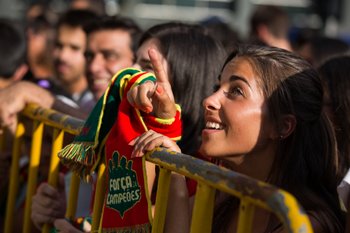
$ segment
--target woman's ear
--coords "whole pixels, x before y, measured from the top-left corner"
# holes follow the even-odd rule
[[[279,137],[281,140],[286,138],[293,132],[295,128],[297,123],[296,120],[295,116],[291,114],[287,114],[283,116],[282,117],[279,126]]]

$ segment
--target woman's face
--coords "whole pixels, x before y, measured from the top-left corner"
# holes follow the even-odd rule
[[[247,59],[243,58],[236,58],[228,63],[225,67],[221,75],[220,87],[216,92],[204,100],[206,126],[202,133],[202,144],[200,148],[200,152],[205,155],[213,157],[222,157],[230,160],[233,158],[242,158],[242,155],[263,153],[264,151],[271,153],[271,139],[276,137],[272,125],[269,120],[266,102],[261,89],[257,83],[258,78]]]
[[[168,70],[168,64],[165,58],[161,53],[158,44],[157,40],[153,38],[150,39],[145,41],[138,49],[136,55],[137,56],[135,65],[136,67],[149,72],[154,73],[153,69],[148,53],[149,49],[155,49],[160,52],[159,53],[160,59],[162,63],[164,69],[167,74],[168,78],[169,77]]]

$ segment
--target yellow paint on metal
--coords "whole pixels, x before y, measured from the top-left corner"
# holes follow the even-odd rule
[[[311,224],[305,212],[301,212],[300,206],[299,205],[297,201],[292,195],[285,191],[281,190],[279,192],[283,195],[284,201],[284,203],[287,208],[287,213],[283,213],[286,215],[282,219],[280,214],[278,215],[284,224],[288,229],[289,232],[299,232],[303,233],[308,232],[313,232]]]
[[[79,192],[80,182],[80,178],[77,174],[73,173],[72,173],[71,177],[71,181],[69,190],[69,194],[67,208],[65,216],[68,219],[72,220],[76,217],[75,216],[77,205],[77,201]],[[88,202],[87,204],[89,204]]]
[[[164,232],[165,219],[168,200],[169,189],[171,178],[171,173],[170,171],[163,168],[160,168],[158,183],[157,194],[156,198],[155,211],[152,228],[152,233]]]
[[[101,217],[101,214],[103,210],[103,206],[106,190],[106,164],[102,162],[99,166],[98,171],[96,187],[93,210],[92,223],[92,232],[97,232],[99,225]]]
[[[204,161],[185,155],[159,148],[146,155],[146,159],[160,166],[161,170],[152,232],[163,232],[170,181],[171,170],[196,180],[198,184],[192,219],[191,232],[211,232],[211,228],[214,205],[215,190],[220,190],[241,199],[238,232],[250,232],[255,205],[268,210],[276,214],[283,223],[287,232],[294,233],[308,233],[312,232],[310,221],[293,196],[286,192],[267,184]],[[63,130],[72,134],[78,134],[84,122],[63,114],[58,113],[52,110],[46,110],[33,105],[26,107],[22,114],[34,120],[35,124],[32,143],[25,214],[24,232],[29,232],[31,225],[30,219],[31,203],[31,198],[36,187],[42,137],[43,124]],[[96,231],[100,221],[106,187],[105,176],[105,163],[99,167],[93,215],[92,232]],[[12,227],[15,198],[18,187],[18,159],[14,158],[11,167],[10,193],[7,205],[13,208],[7,207],[6,217],[5,226],[5,233],[11,233]],[[69,198],[66,217],[70,219],[74,218],[80,181],[78,176],[72,175]],[[58,161],[51,161],[50,176],[49,183],[53,184],[57,183]],[[23,125],[19,125],[13,147],[13,155],[19,154],[20,137],[24,131]],[[61,136],[57,136],[55,143],[60,144]],[[57,151],[60,145],[51,152]],[[63,136],[63,132],[58,133]]]
[[[48,183],[49,184],[54,187],[57,187],[58,182],[59,168],[59,163],[60,161],[58,155],[57,157],[58,152],[62,149],[64,134],[64,133],[62,130],[54,129],[53,140],[53,144],[51,154],[50,168],[49,172]]]
[[[176,172],[196,180],[196,181],[210,186],[213,188],[230,194],[241,199],[250,205],[254,205],[273,212],[280,218],[286,228],[287,232],[294,233],[313,233],[308,217],[299,205],[294,197],[286,192],[266,183],[251,178],[246,176],[201,160],[198,160],[190,156],[173,152],[169,153],[166,149],[157,148],[153,151],[146,154],[147,160],[152,162],[172,171]],[[242,218],[242,222],[250,221],[248,216],[253,214],[253,209],[248,208],[248,215]],[[198,221],[195,225],[201,225],[204,221]],[[201,231],[192,229],[191,232],[203,232]],[[284,211],[288,209],[288,214]],[[202,211],[207,211],[208,207],[207,208]],[[245,230],[240,231],[245,233]]]
[[[202,183],[198,183],[197,186],[196,194],[195,199],[192,216],[191,228],[191,232],[194,233],[211,233],[213,213],[214,209],[214,207],[215,189],[206,184]]]
[[[46,109],[42,108],[35,104],[30,104],[26,106],[26,107],[22,112],[21,114],[34,120],[40,121],[41,122],[51,127],[60,129],[64,129],[64,131],[69,133],[75,135],[79,134],[80,131],[83,126],[84,121],[78,119],[73,117],[68,116],[51,109]]]
[[[20,147],[21,149],[21,139],[25,131],[24,125],[21,123],[19,123],[16,130],[12,150],[12,159],[10,171],[10,179],[9,184],[8,197],[6,205],[5,226],[4,233],[12,233],[13,231],[14,218],[15,208],[15,204],[18,191],[19,179],[19,162],[21,154]]]
[[[240,201],[239,214],[238,224],[237,233],[248,233],[252,232],[252,228],[253,220],[255,209],[252,203],[248,200],[244,198],[243,197]]]
[[[42,140],[44,125],[42,122],[34,121],[32,138],[30,158],[29,161],[29,172],[27,186],[26,198],[25,202],[26,206],[25,211],[24,218],[23,233],[30,233],[32,225],[31,218],[30,219],[31,213],[32,197],[34,194],[36,189],[38,174],[39,165],[40,161],[41,153]]]
[[[62,130],[54,129],[53,138],[52,148],[51,152],[51,156],[49,172],[48,180],[48,184],[54,187],[57,187],[58,182],[59,170],[59,163],[60,161],[57,155],[60,149],[61,150],[62,148],[64,135],[64,131]],[[50,232],[50,228],[49,224],[45,224],[43,227],[42,232],[44,233],[48,233]]]

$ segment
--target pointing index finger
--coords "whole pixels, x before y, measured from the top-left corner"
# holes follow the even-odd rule
[[[174,101],[174,97],[167,73],[162,63],[160,53],[155,49],[149,49],[148,52],[153,68],[154,73],[157,79],[157,82],[162,85],[170,100]]]
[[[153,68],[155,75],[157,79],[157,82],[166,83],[170,82],[169,81],[160,58],[159,53],[157,50],[153,49],[149,49],[148,52]]]

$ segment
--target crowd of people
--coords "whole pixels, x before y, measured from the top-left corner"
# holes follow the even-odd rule
[[[25,31],[13,20],[0,19],[0,131],[9,146],[17,124],[18,113],[30,102],[86,120],[87,129],[97,127],[96,131],[85,131],[76,138],[81,144],[88,136],[99,134],[91,143],[95,143],[91,153],[96,164],[86,164],[80,161],[84,175],[93,175],[95,166],[101,159],[94,157],[105,147],[108,172],[106,183],[115,185],[106,192],[106,197],[118,191],[115,184],[115,152],[121,150],[126,157],[117,161],[126,161],[124,165],[129,173],[146,152],[158,146],[197,157],[276,186],[293,194],[309,216],[314,232],[350,232],[350,216],[346,220],[346,213],[350,205],[350,129],[346,111],[350,106],[350,82],[346,81],[350,64],[349,45],[340,39],[317,35],[301,36],[295,41],[290,41],[288,14],[281,8],[274,6],[258,6],[251,17],[249,39],[241,39],[226,23],[205,21],[197,24],[170,22],[155,25],[143,31],[132,18],[102,15],[90,9],[72,9],[60,15],[53,27],[44,12],[32,17]],[[61,173],[57,188],[44,182],[47,176],[47,162],[42,162],[41,182],[33,198],[31,218],[38,232],[46,223],[62,232],[79,232],[90,231],[64,219],[66,208],[66,186],[69,182],[70,172]],[[165,232],[188,232],[196,183],[173,173],[165,227]],[[212,232],[236,232],[240,200],[218,191],[216,195]],[[272,213],[257,208],[254,219],[253,233],[283,232],[283,225]],[[140,119],[152,119],[144,122],[145,130],[136,129],[133,136],[117,132],[116,127],[126,112],[134,126],[133,113],[130,109],[137,109]],[[122,226],[111,222],[112,216],[126,213],[106,199],[101,222],[103,230],[110,232]],[[91,199],[94,189],[93,185],[82,182],[83,194],[79,194],[78,216],[91,216]],[[146,163],[147,185],[141,186],[143,195],[149,194],[150,206],[157,194],[156,185],[158,173],[154,165]],[[0,190],[7,190],[12,149],[5,147],[0,156]],[[0,227],[2,228],[7,193],[3,191],[0,195]],[[17,215],[22,215],[24,189],[17,199]],[[125,152],[112,142],[121,137],[125,140]],[[76,161],[68,161],[65,153],[60,159],[73,168],[77,168]],[[22,158],[24,171],[29,149],[24,148]],[[112,102],[116,112],[106,110]],[[66,138],[65,145],[70,146],[73,138]],[[173,132],[181,132],[181,138],[174,137]],[[45,139],[50,144],[50,133],[46,133]],[[177,113],[181,112],[181,123],[178,123]],[[44,152],[43,161],[50,156]],[[103,112],[112,112],[112,116],[107,115]],[[129,85],[132,81],[138,85]]]

